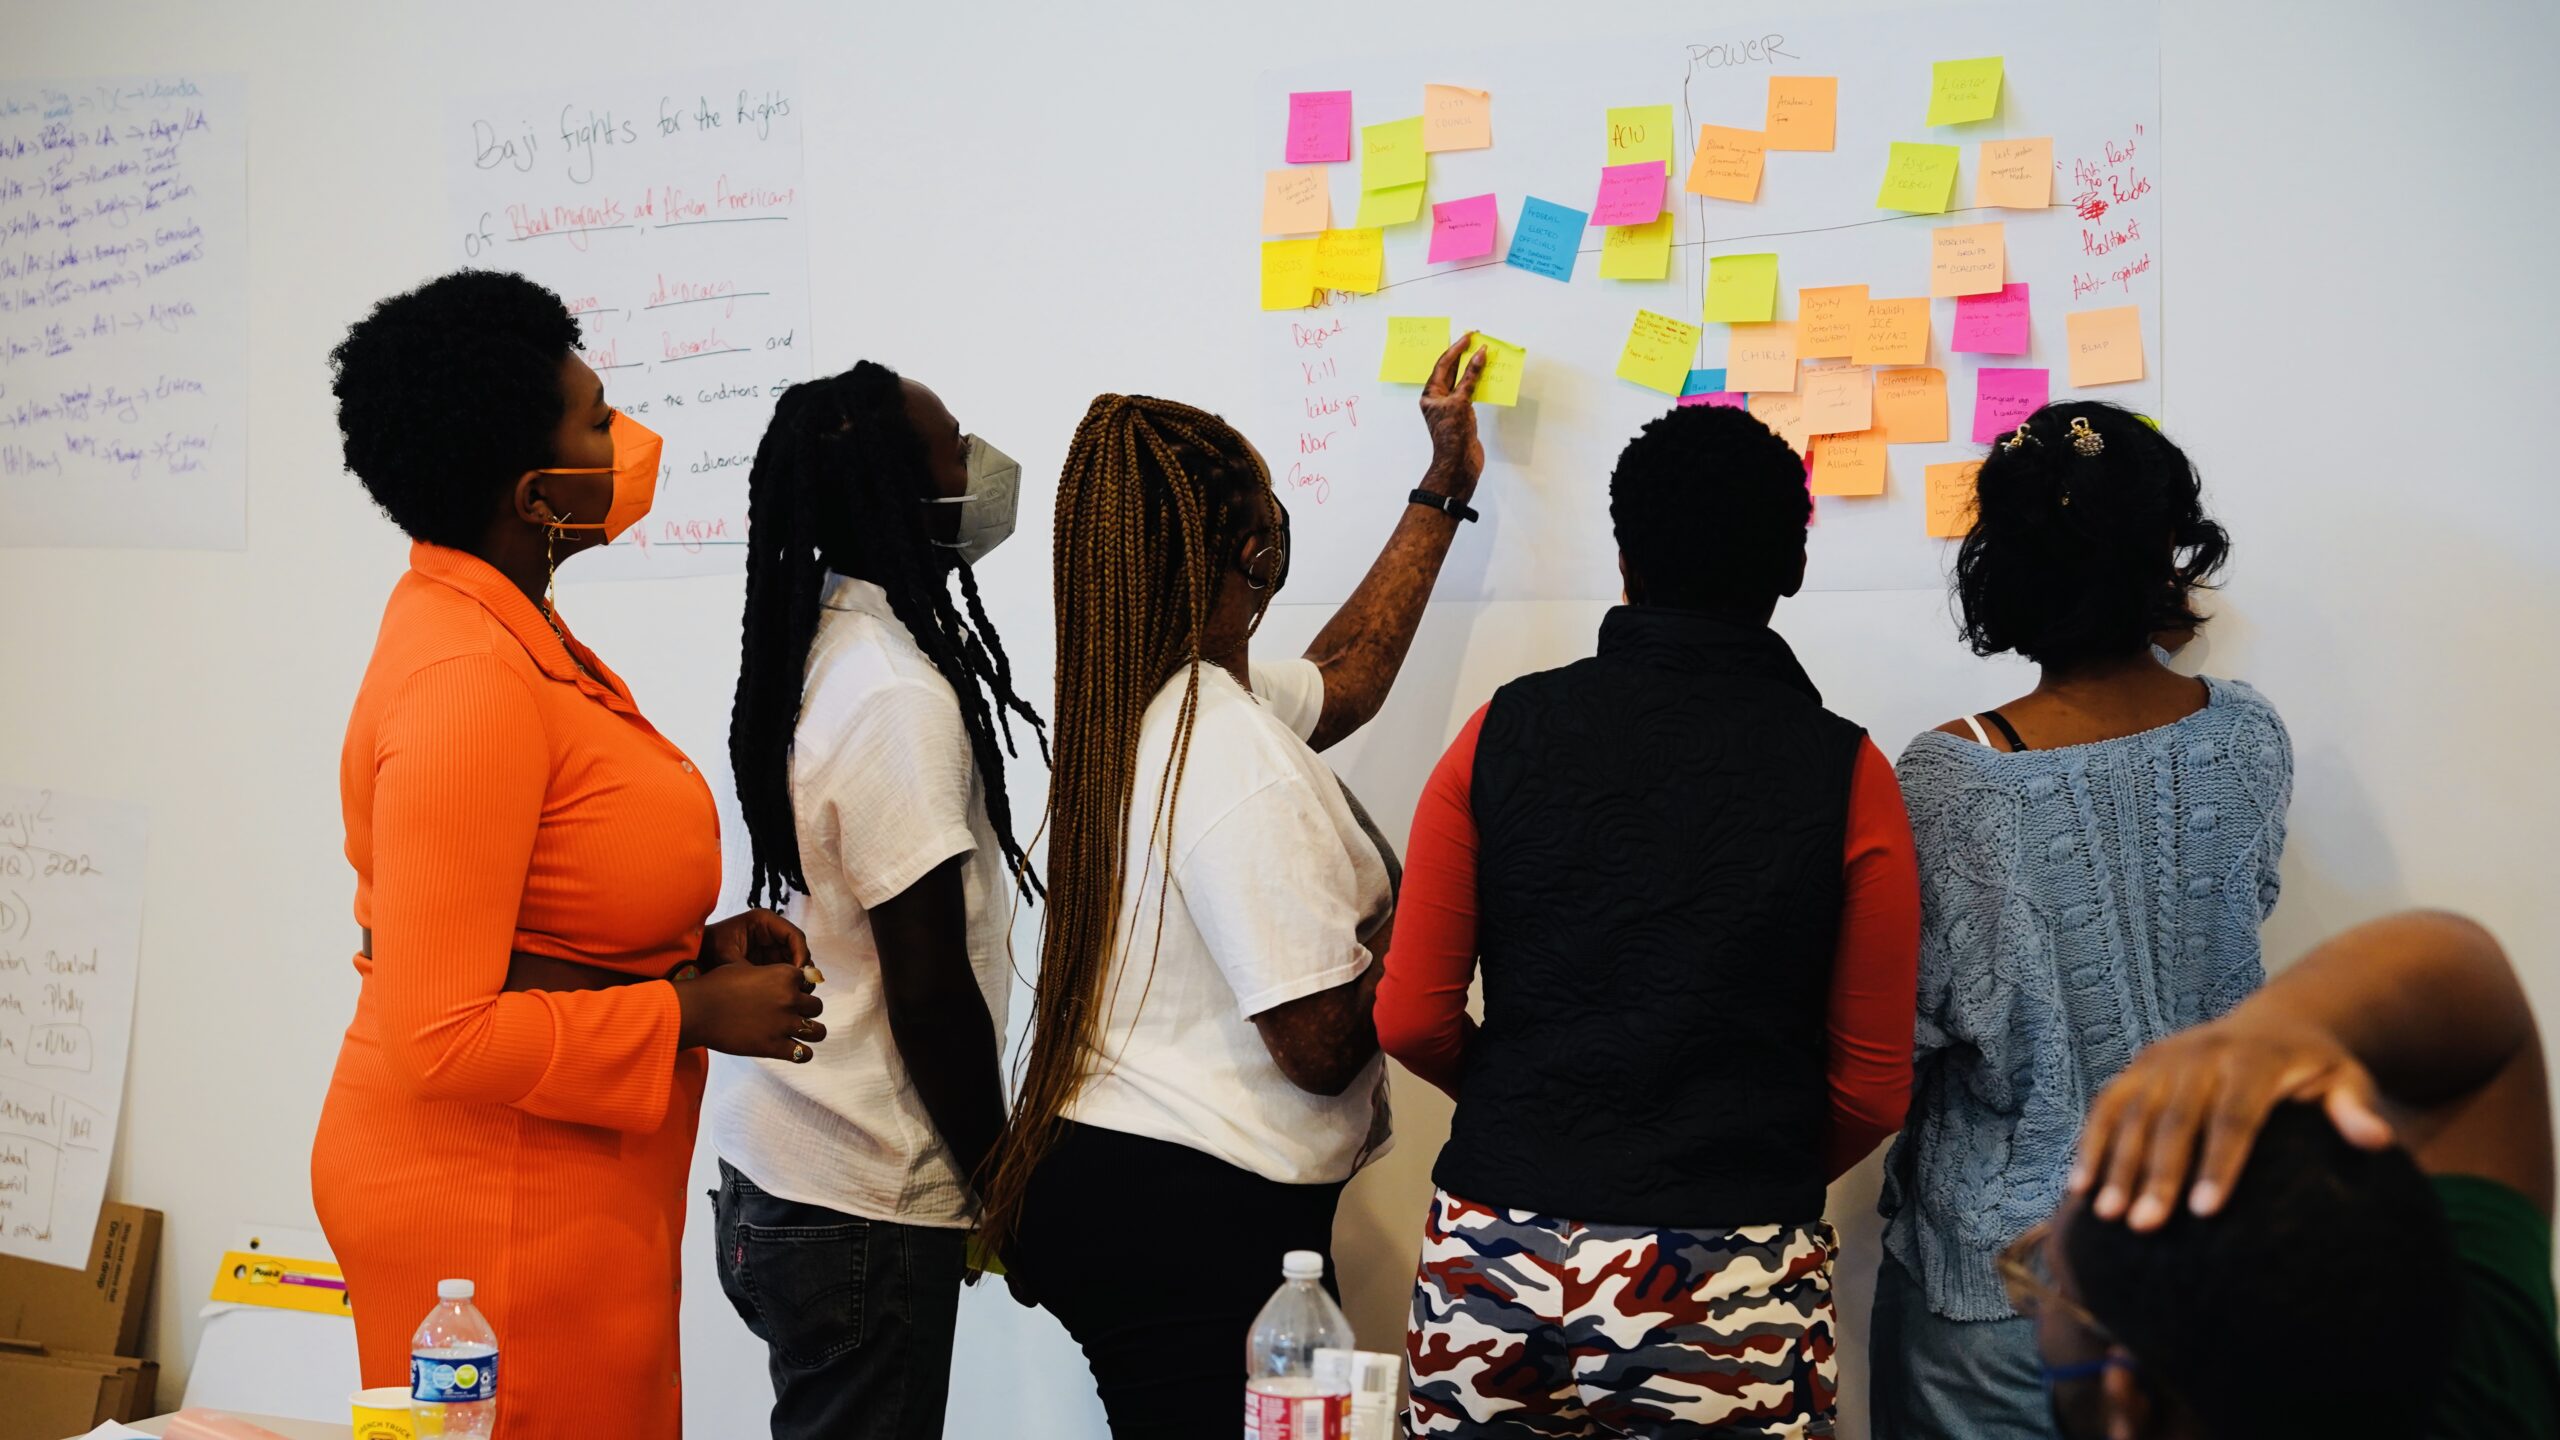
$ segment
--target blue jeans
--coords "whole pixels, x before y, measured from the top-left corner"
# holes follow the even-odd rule
[[[1889,1254],[1879,1265],[1870,1336],[1870,1411],[1873,1440],[2056,1440],[2032,1320],[2017,1317],[1981,1322],[1951,1320],[1931,1312],[1919,1282]]]
[[[715,1202],[714,1238],[722,1288],[751,1331],[767,1344],[775,1401],[770,1417],[773,1440],[935,1440],[943,1434],[959,1294],[966,1262],[966,1232],[870,1220],[769,1195],[724,1161]]]

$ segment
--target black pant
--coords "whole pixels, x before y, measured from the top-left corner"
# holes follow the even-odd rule
[[[958,1301],[966,1259],[966,1232],[870,1220],[772,1196],[723,1161],[721,1189],[716,1193],[714,1234],[722,1287],[752,1332],[767,1343],[775,1399],[770,1425],[774,1440],[933,1440],[943,1434]]]
[[[1232,1434],[1246,1381],[1246,1338],[1254,1317],[1283,1282],[1281,1263],[1286,1251],[1304,1249],[1330,1255],[1332,1227],[1343,1184],[1289,1185],[1268,1180],[1183,1146],[1071,1122],[1031,1179],[1015,1250],[1025,1285],[1083,1347],[1116,1440]],[[1335,1286],[1328,1257],[1326,1286]]]

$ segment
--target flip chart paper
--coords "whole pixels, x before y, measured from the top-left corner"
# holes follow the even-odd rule
[[[1330,226],[1328,166],[1311,166],[1266,170],[1261,231],[1266,235],[1317,234]]]
[[[1681,395],[1689,366],[1703,329],[1649,310],[1638,311],[1616,367],[1617,376],[1674,397]]]
[[[1433,229],[1427,261],[1431,263],[1480,257],[1491,253],[1496,241],[1498,218],[1496,195],[1489,193],[1433,205]]]
[[[1924,470],[1927,534],[1932,537],[1961,539],[1969,532],[1974,516],[1976,500],[1976,477],[1981,466],[1979,459],[1927,465]]]
[[[1798,324],[1801,357],[1806,359],[1849,358],[1854,355],[1865,324],[1868,290],[1866,285],[1803,288],[1799,291]]]
[[[1516,405],[1525,365],[1525,348],[1479,333],[1476,340],[1460,357],[1458,374],[1463,375],[1466,364],[1480,351],[1487,352],[1487,358],[1473,397],[1476,402],[1508,407]]]
[[[1720,323],[1758,323],[1773,320],[1776,300],[1778,258],[1775,252],[1712,257],[1702,319]]]
[[[1950,145],[1891,142],[1888,164],[1877,199],[1878,208],[1930,214],[1944,213],[1948,209],[1959,163],[1960,147]]]
[[[1290,163],[1336,163],[1350,161],[1352,101],[1350,90],[1293,92],[1289,101],[1289,122],[1283,158]]]
[[[1668,167],[1673,160],[1674,123],[1672,106],[1666,105],[1612,107],[1607,112],[1607,143],[1604,164],[1615,165],[1658,159]]]
[[[2044,209],[2051,204],[2053,166],[2051,137],[1981,141],[1978,152],[1973,205],[1977,207]]]
[[[1426,84],[1424,88],[1424,149],[1429,153],[1487,148],[1492,144],[1489,92],[1451,85]]]
[[[1933,67],[1933,84],[1925,124],[1933,126],[1976,122],[1992,118],[1998,110],[2003,70],[2003,58],[1995,56],[1974,59],[1939,61]]]
[[[2007,355],[2026,355],[2031,342],[2031,320],[2028,285],[2024,282],[2007,284],[1995,293],[1958,298],[1950,349],[1956,352]]]
[[[1817,433],[1812,436],[1810,490],[1816,496],[1875,496],[1885,493],[1888,448],[1879,431],[1848,433]]]
[[[1873,392],[1875,427],[1883,432],[1889,444],[1944,443],[1948,437],[1948,409],[1945,373],[1934,366],[1881,368],[1875,371]]]
[[[1365,191],[1422,183],[1426,177],[1426,153],[1423,147],[1423,116],[1414,117],[1362,127],[1362,186]]]
[[[1604,167],[1590,224],[1602,226],[1638,225],[1651,223],[1662,214],[1667,172],[1660,161],[1643,161],[1622,165]]]
[[[1674,221],[1673,213],[1665,211],[1650,224],[1613,226],[1603,230],[1600,276],[1605,279],[1638,280],[1661,280],[1667,276]]]
[[[1388,318],[1388,334],[1381,361],[1380,378],[1383,382],[1420,385],[1427,383],[1439,355],[1448,348],[1451,338],[1451,318],[1446,316],[1426,317],[1398,317]]]
[[[1560,281],[1569,281],[1588,217],[1585,212],[1530,196],[1525,202],[1505,259],[1508,264]]]
[[[1971,439],[1975,444],[1988,444],[2005,437],[2049,400],[2049,371],[2044,368],[2010,368],[1986,367],[1979,371]]]
[[[1364,191],[1355,219],[1355,226],[1369,228],[1409,223],[1419,218],[1424,200],[1425,183],[1407,185]]]
[[[1804,422],[1810,433],[1823,434],[1867,431],[1873,424],[1873,386],[1869,367],[1835,364],[1806,369],[1799,380],[1799,392],[1805,400]]]
[[[1865,325],[1851,358],[1857,363],[1875,365],[1915,365],[1927,362],[1931,303],[1925,298],[1896,298],[1879,300],[1869,299]]]
[[[1314,286],[1356,293],[1375,293],[1382,281],[1383,261],[1382,232],[1375,228],[1330,229],[1317,238],[1314,259]]]
[[[1765,165],[1765,143],[1763,133],[1702,124],[1692,164],[1684,188],[1690,193],[1747,204],[1755,201]]]
[[[1932,232],[1932,297],[1957,297],[1999,293],[2005,282],[2005,226],[1997,221],[1967,225],[1940,227]]]
[[[1318,238],[1264,241],[1261,253],[1261,309],[1268,310],[1302,308],[1312,302]]]
[[[1764,132],[1766,149],[1777,151],[1831,151],[1835,144],[1837,77],[1775,76],[1770,78]]]
[[[2070,385],[2080,387],[2137,381],[2145,375],[2139,306],[2124,306],[2098,310],[2071,312],[2066,318],[2066,345],[2069,352]]]
[[[1793,394],[1797,383],[1797,334],[1794,322],[1774,322],[1759,324],[1737,324],[1732,327],[1728,344],[1727,383],[1732,389],[1758,395],[1767,392]]]

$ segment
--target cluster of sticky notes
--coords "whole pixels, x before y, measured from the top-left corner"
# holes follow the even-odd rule
[[[1585,212],[1533,196],[1526,199],[1505,259],[1507,264],[1553,279],[1569,282],[1589,215]]]
[[[1445,316],[1423,317],[1389,317],[1387,339],[1382,358],[1379,377],[1382,382],[1419,385],[1427,383],[1439,356],[1450,344],[1452,320]]]
[[[1699,341],[1703,328],[1648,310],[1638,310],[1616,367],[1617,376],[1677,398],[1682,392],[1689,373],[1689,362]]]
[[[1507,407],[1517,404],[1525,362],[1525,348],[1479,333],[1460,358],[1458,372],[1462,377],[1466,367],[1480,352],[1486,356],[1483,369],[1478,378],[1473,398],[1475,402]]]
[[[1711,257],[1709,265],[1709,277],[1703,304],[1703,321],[1732,324],[1768,322],[1774,318],[1777,288],[1777,256],[1773,253],[1756,253]]]
[[[1434,204],[1433,226],[1427,260],[1428,264],[1481,257],[1491,253],[1497,239],[1498,213],[1496,196],[1490,193]]]
[[[1422,114],[1355,128],[1351,90],[1300,91],[1289,94],[1284,157],[1290,167],[1265,173],[1263,234],[1309,238],[1302,243],[1266,244],[1262,262],[1262,307],[1271,310],[1309,305],[1318,288],[1373,293],[1383,284],[1383,254],[1379,231],[1420,220],[1425,205],[1429,154],[1491,146],[1491,102],[1488,92],[1459,85],[1425,84]],[[1486,195],[1432,207],[1431,261],[1490,255],[1495,237],[1494,196]],[[1356,128],[1361,200],[1349,227],[1337,230],[1330,200],[1330,165],[1352,161]]]

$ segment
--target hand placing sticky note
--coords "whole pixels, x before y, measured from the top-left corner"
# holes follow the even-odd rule
[[[1611,107],[1607,112],[1607,143],[1603,164],[1614,165],[1659,160],[1668,167],[1673,159],[1673,107],[1669,105]]]
[[[1648,310],[1638,311],[1616,367],[1617,376],[1674,397],[1680,395],[1703,328]]]
[[[1328,167],[1320,165],[1267,170],[1261,231],[1267,235],[1315,234],[1330,226]]]
[[[1569,282],[1588,218],[1585,212],[1534,197],[1526,199],[1505,259],[1508,264],[1556,280]]]
[[[1289,163],[1335,163],[1349,161],[1353,94],[1350,90],[1293,92],[1289,101],[1289,118],[1284,157]]]
[[[1940,227],[1932,232],[1932,274],[1931,293],[1932,297],[1970,296],[2000,292],[2005,282],[2005,226],[1997,221],[1968,225]]]
[[[1976,477],[1982,462],[1977,460],[1927,465],[1924,470],[1926,497],[1926,532],[1931,537],[1961,539],[1969,533],[1975,517],[1976,497]]]
[[[2069,374],[2071,386],[2080,387],[2137,381],[2145,376],[2139,306],[2125,306],[2098,310],[2071,312],[2066,319],[2066,347],[2070,356]]]
[[[1466,365],[1480,350],[1488,356],[1472,397],[1475,402],[1507,407],[1516,405],[1525,364],[1525,349],[1480,333],[1459,359],[1458,374],[1463,377]]]
[[[1498,219],[1496,195],[1489,193],[1436,204],[1432,206],[1433,228],[1427,262],[1432,263],[1480,257],[1492,253],[1496,240]]]
[[[1775,322],[1760,324],[1735,324],[1730,331],[1727,360],[1727,382],[1730,389],[1756,394],[1768,392],[1793,394],[1797,383],[1797,336],[1794,322]]]
[[[1712,257],[1702,319],[1718,323],[1758,323],[1773,320],[1777,288],[1777,256],[1774,252]]]
[[[1869,299],[1865,322],[1851,358],[1858,364],[1886,366],[1918,365],[1927,362],[1930,327],[1930,302],[1925,298]]]
[[[1764,134],[1768,151],[1832,151],[1835,142],[1837,77],[1773,76],[1769,81]]]
[[[1427,383],[1440,354],[1447,349],[1451,338],[1451,317],[1389,317],[1386,345],[1383,353],[1379,377],[1382,382],[1419,385]]]
[[[2050,206],[2053,168],[2051,137],[1983,141],[1978,148],[1974,206],[2041,210]]]
[[[1362,127],[1362,189],[1368,191],[1422,183],[1426,177],[1426,154],[1423,148],[1423,116],[1414,117]]]
[[[1690,193],[1740,203],[1754,203],[1764,170],[1766,146],[1763,133],[1702,124],[1690,172],[1683,187]]]
[[[2049,400],[2049,370],[2042,368],[2013,368],[1985,367],[1977,374],[1977,392],[1971,434],[1973,443],[1990,444],[2007,436]],[[2059,443],[2059,437],[2046,437],[2048,443]]]
[[[1746,410],[1784,440],[1801,457],[1806,456],[1812,437],[1803,425],[1803,401],[1801,395],[1779,391],[1754,391],[1747,396]]]
[[[1364,191],[1354,222],[1357,227],[1380,227],[1410,223],[1420,216],[1426,184],[1416,183]]]
[[[1815,496],[1874,496],[1883,494],[1886,488],[1887,446],[1879,432],[1827,433],[1817,432],[1812,435],[1810,489]]]
[[[1945,374],[1941,369],[1926,366],[1882,368],[1874,371],[1873,396],[1874,426],[1883,433],[1888,444],[1944,443],[1948,437],[1948,410]]]
[[[1600,275],[1605,279],[1634,280],[1661,280],[1667,276],[1674,215],[1666,210],[1651,224],[1614,226],[1603,229]]]
[[[1489,92],[1444,84],[1426,84],[1424,88],[1424,150],[1431,153],[1487,148],[1492,144]]]
[[[1888,165],[1877,199],[1878,208],[1930,214],[1944,213],[1950,206],[1960,155],[1959,146],[1895,142],[1891,143]]]
[[[1864,284],[1843,286],[1802,288],[1799,292],[1798,320],[1800,355],[1804,359],[1847,358],[1854,356],[1865,323],[1868,289]]]
[[[1933,66],[1932,89],[1925,123],[1931,126],[1968,123],[1991,119],[1997,113],[2002,83],[2003,59],[1996,56],[1973,59],[1940,61]]]
[[[1589,224],[1603,226],[1650,224],[1661,215],[1668,175],[1661,161],[1641,161],[1628,164],[1604,167]]]
[[[1374,228],[1329,229],[1315,239],[1314,284],[1319,288],[1366,294],[1376,292],[1382,282],[1383,260],[1382,232]]]
[[[1869,367],[1835,363],[1803,370],[1798,387],[1805,403],[1805,424],[1808,431],[1817,435],[1867,431],[1873,424],[1873,388]]]
[[[1261,309],[1268,310],[1303,308],[1312,302],[1315,283],[1315,261],[1319,239],[1311,238],[1263,242],[1261,250]]]
[[[1956,305],[1951,347],[1954,352],[2011,355],[2027,354],[2031,340],[2031,320],[2028,285],[2024,282],[2009,283],[1993,293],[1960,297]]]
[[[1680,394],[1682,398],[1727,391],[1726,372],[1723,368],[1696,368],[1688,371],[1682,383]]]

